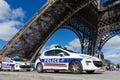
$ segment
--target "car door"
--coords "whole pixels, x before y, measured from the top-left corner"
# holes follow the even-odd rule
[[[62,50],[58,49],[56,49],[55,52],[58,57],[59,55],[59,69],[68,69],[68,66],[69,62],[68,62],[70,58],[69,59],[70,55],[68,53]]]
[[[56,65],[57,66],[58,63],[59,65],[59,55],[58,57],[55,53],[55,50],[50,50],[45,52],[43,57],[41,57],[45,60],[41,60],[45,62],[43,62],[44,68],[49,69],[57,69]]]
[[[67,69],[67,66],[65,62],[64,63],[65,57],[66,57],[64,53],[66,53],[61,50],[55,49],[56,50],[52,50],[45,52],[44,57],[44,67],[47,69]],[[63,56],[62,56],[59,54],[63,53]]]

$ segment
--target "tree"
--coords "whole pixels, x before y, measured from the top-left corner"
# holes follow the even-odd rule
[[[105,64],[109,65],[113,63],[110,61],[111,60],[106,59],[104,59]]]

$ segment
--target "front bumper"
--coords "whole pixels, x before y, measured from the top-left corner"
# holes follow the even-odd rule
[[[97,70],[101,69],[103,65],[102,61],[85,61],[81,64],[83,64],[83,70]]]
[[[22,70],[20,71],[25,70],[29,70],[29,71],[32,69],[31,65],[20,65],[18,66],[17,67],[16,65],[15,70]]]

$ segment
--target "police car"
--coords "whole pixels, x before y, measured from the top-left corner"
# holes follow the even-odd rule
[[[26,62],[20,58],[13,58],[5,57],[2,62],[1,67],[2,70],[5,71],[7,70],[12,71],[19,71],[23,70],[30,71],[31,69],[31,64],[28,62]]]
[[[35,67],[38,73],[41,73],[47,70],[54,70],[55,72],[59,72],[61,70],[67,70],[71,71],[71,72],[76,74],[77,73],[81,73],[82,71],[86,71],[88,73],[93,73],[94,71],[102,68],[102,61],[98,58],[96,57],[83,54],[81,54],[74,52],[62,47],[57,47],[59,46],[52,48],[49,50],[43,52],[35,62]]]

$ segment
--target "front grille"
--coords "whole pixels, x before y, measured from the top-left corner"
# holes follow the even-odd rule
[[[29,65],[21,65],[20,68],[31,68],[31,66]]]
[[[103,65],[102,61],[93,61],[94,65],[97,67],[102,67]]]

